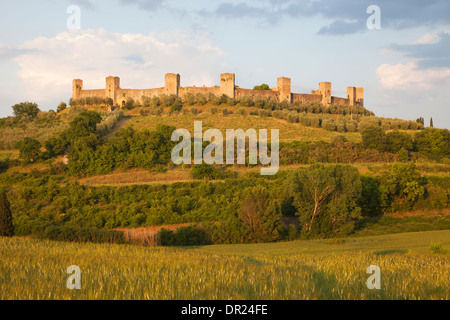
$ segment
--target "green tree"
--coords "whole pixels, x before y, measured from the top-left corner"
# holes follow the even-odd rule
[[[376,216],[381,214],[381,202],[380,181],[372,176],[366,176],[362,175],[360,176],[362,188],[361,193],[359,199],[359,205],[361,208],[363,216]]]
[[[386,135],[384,131],[381,127],[377,126],[374,126],[370,125],[362,130],[362,142],[365,148],[370,149],[375,149],[382,152],[387,150],[387,140]]]
[[[386,147],[387,151],[394,153],[398,153],[401,149],[405,149],[407,151],[411,151],[413,148],[413,140],[412,138],[409,134],[395,130],[386,134]]]
[[[434,127],[433,122],[432,116],[430,119],[430,127],[433,128]]]
[[[244,199],[238,211],[238,216],[245,231],[245,238],[250,242],[268,242],[273,241],[279,238],[281,229],[281,214],[279,208],[272,199],[266,188],[259,186],[247,188],[244,192]]]
[[[397,163],[391,166],[390,170],[383,172],[381,179],[381,185],[380,187],[382,203],[383,208],[387,211],[393,212],[399,210],[409,210],[418,199],[424,195],[425,191],[425,182],[414,163],[403,164]]]
[[[86,111],[88,112],[83,112],[78,115],[70,124],[69,128],[65,131],[65,139],[71,143],[81,137],[85,137],[90,135],[91,133],[95,133],[97,124],[101,122],[101,117],[99,113],[92,111]]]
[[[27,137],[22,140],[22,141],[18,143],[18,148],[20,152],[20,158],[26,163],[31,163],[36,161],[40,157],[41,153],[41,143],[35,139],[34,139]]]
[[[294,201],[301,224],[303,233],[307,236],[327,236],[344,235],[348,234],[353,230],[355,222],[361,219],[361,209],[358,205],[358,200],[361,193],[361,182],[357,169],[348,165],[321,165],[317,164],[311,166],[307,169],[300,170],[294,175],[293,180]]]
[[[7,196],[6,192],[3,188],[1,191],[0,189],[0,236],[7,237],[12,237],[14,234],[14,230],[12,214],[10,208],[10,204],[7,198]]]
[[[268,85],[264,83],[263,84],[254,86],[253,90],[271,90],[269,86],[270,85]]]
[[[62,102],[58,105],[57,110],[58,113],[66,109],[67,108],[67,104],[64,102]]]
[[[28,102],[24,102],[17,104],[16,104],[12,107],[14,115],[18,118],[22,118],[22,117],[30,119],[34,119],[37,115],[39,112],[38,104],[30,102],[26,101]]]
[[[415,136],[415,141],[416,147],[418,152],[426,156],[439,161],[443,157],[450,157],[450,131],[446,129],[426,128],[426,129],[416,133]]]

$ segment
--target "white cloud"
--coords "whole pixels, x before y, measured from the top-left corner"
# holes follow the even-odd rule
[[[413,43],[413,44],[420,45],[428,44],[432,44],[436,43],[440,41],[440,38],[438,34],[434,33],[428,33],[426,34],[425,34],[420,38]]]
[[[377,68],[376,73],[378,80],[383,87],[387,89],[402,90],[409,90],[417,94],[417,91],[431,90],[436,91],[443,89],[448,88],[450,84],[450,68],[430,69],[417,69],[417,62],[407,62],[409,63],[395,65],[383,64]]]
[[[164,86],[164,73],[180,73],[182,85],[204,85],[218,84],[220,72],[227,71],[223,62],[224,54],[220,49],[211,44],[211,40],[204,35],[193,35],[179,31],[143,34],[131,34],[111,33],[99,28],[99,30],[82,30],[61,33],[52,38],[40,37],[24,43],[17,48],[25,52],[13,59],[20,67],[17,75],[24,81],[24,91],[19,99],[27,98],[36,101],[50,101],[68,99],[71,95],[72,79],[79,78],[84,80],[84,88],[89,89],[100,89],[105,87],[105,77],[112,75],[121,77],[121,88],[148,88]]]

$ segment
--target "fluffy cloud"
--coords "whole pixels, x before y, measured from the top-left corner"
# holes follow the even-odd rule
[[[417,40],[412,44],[396,44],[389,46],[388,50],[399,53],[411,59],[408,63],[403,63],[392,65],[384,64],[378,67],[377,72],[377,76],[380,83],[383,87],[390,89],[403,90],[407,90],[411,89],[416,90],[435,90],[440,91],[446,88],[450,85],[450,57],[447,56],[450,49],[450,31],[445,31],[438,33],[427,33]]]
[[[219,77],[219,73],[227,69],[222,62],[225,54],[218,48],[212,45],[210,40],[206,36],[198,35],[194,36],[180,31],[144,34],[132,34],[110,33],[101,29],[61,33],[52,38],[40,37],[22,44],[13,52],[20,52],[13,60],[17,63],[20,68],[18,75],[25,84],[25,91],[20,96],[37,101],[50,101],[68,99],[71,95],[71,87],[72,79],[77,78],[83,79],[85,89],[104,88],[104,78],[110,75],[121,77],[121,87],[126,88],[148,88],[164,86],[164,73],[181,73],[183,85],[217,84]]]
[[[409,62],[405,64],[394,64],[396,65],[383,64],[377,68],[376,72],[378,80],[383,87],[387,89],[411,91],[411,92],[420,93],[420,91],[438,90],[450,86],[450,68],[432,69],[420,69],[417,62]]]

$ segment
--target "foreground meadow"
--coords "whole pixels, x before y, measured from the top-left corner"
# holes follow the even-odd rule
[[[440,242],[447,251],[450,247],[450,230],[445,230],[347,239],[343,241],[299,241],[269,244],[211,246],[198,248],[169,248],[120,245],[65,243],[19,238],[0,238],[0,299],[284,299],[450,299],[450,254],[434,254],[427,249],[431,242]],[[381,268],[381,290],[369,290],[366,286],[366,268],[372,264]],[[70,265],[79,265],[82,275],[82,286],[80,290],[70,290],[65,286],[69,275],[65,272]]]

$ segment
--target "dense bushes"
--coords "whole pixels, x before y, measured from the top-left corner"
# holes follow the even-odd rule
[[[125,243],[123,232],[110,230],[101,230],[89,228],[83,228],[64,226],[51,225],[45,228],[37,229],[33,235],[34,236],[40,239],[45,239],[58,241],[77,242],[109,243],[121,244]]]
[[[312,186],[316,172],[326,171],[328,178],[322,181],[332,186],[339,196],[330,196],[324,205],[322,213],[313,219],[313,224],[308,223],[309,209],[314,202],[301,194],[305,192],[291,187],[291,171],[280,171],[276,176],[264,177],[258,175],[232,179],[213,183],[207,182],[179,183],[168,185],[138,185],[122,187],[93,187],[81,186],[71,178],[35,171],[28,173],[0,174],[0,184],[11,186],[8,193],[16,235],[32,235],[35,230],[56,223],[61,226],[98,229],[133,228],[159,225],[202,222],[209,243],[239,243],[257,241],[259,232],[249,232],[253,227],[247,221],[260,221],[262,226],[269,226],[274,239],[283,234],[277,227],[279,213],[291,217],[296,214],[302,217],[300,227],[303,236],[314,237],[328,237],[349,232],[353,222],[358,220],[357,211],[359,207],[362,216],[373,217],[396,210],[428,210],[448,208],[450,194],[447,181],[440,179],[425,179],[416,173],[416,169],[405,164],[380,169],[377,174],[357,176],[353,167],[343,166],[327,166],[325,170],[314,166],[310,169],[301,169],[295,174],[304,187]],[[245,219],[247,202],[247,208],[254,208],[254,217],[264,217],[267,212],[272,220],[253,220]],[[249,188],[262,188],[264,196],[249,196]],[[259,211],[258,199],[267,199]],[[284,230],[285,237],[289,236],[289,230]],[[296,233],[291,229],[291,238]]]
[[[158,244],[164,246],[191,246],[202,245],[207,244],[207,236],[204,230],[192,225],[190,226],[180,227],[174,231],[163,228],[158,232]]]
[[[8,200],[7,195],[4,189],[0,189],[0,236],[3,237],[11,237],[15,234],[14,233],[13,219],[10,207],[10,203]]]
[[[403,161],[408,161],[410,156],[410,152],[414,151],[419,154],[434,160],[442,160],[450,157],[450,131],[446,129],[430,129],[428,128],[415,134],[414,139],[409,134],[395,130],[386,134],[383,128],[375,126],[367,126],[362,132],[362,141],[365,148],[370,149],[375,149],[381,152],[397,153],[401,157]]]

